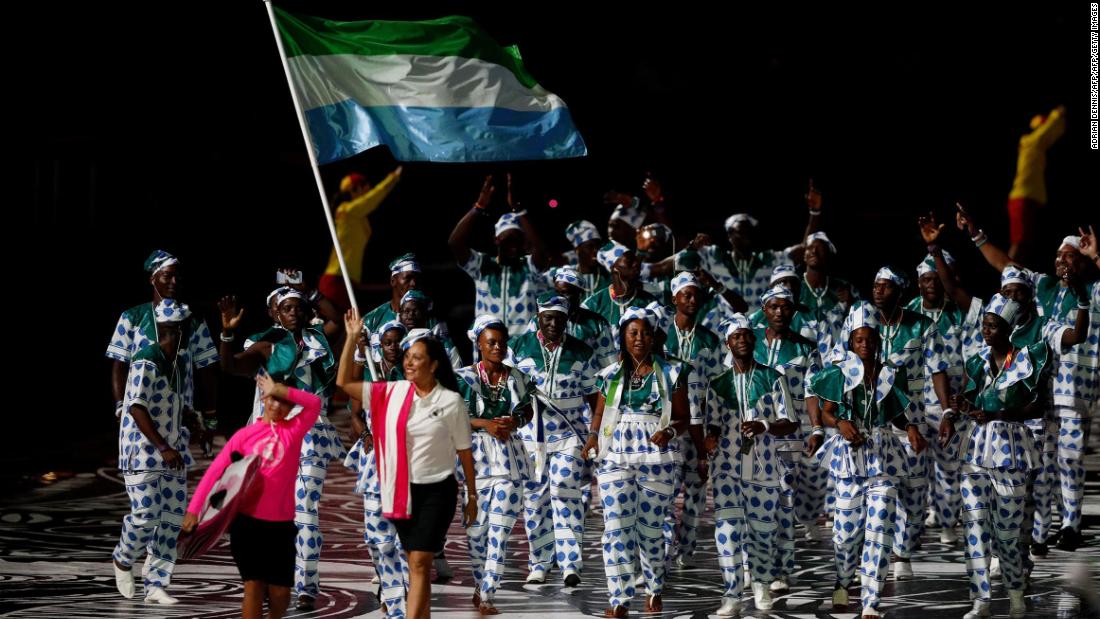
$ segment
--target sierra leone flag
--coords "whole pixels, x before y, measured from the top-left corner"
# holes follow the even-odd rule
[[[303,107],[319,164],[340,160],[384,143],[400,161],[458,162],[547,159],[586,156],[587,149],[563,100],[539,86],[525,69],[517,47],[500,47],[468,17],[455,16],[420,22],[376,21],[341,22],[295,15],[276,9],[277,22],[288,59],[291,77]]]

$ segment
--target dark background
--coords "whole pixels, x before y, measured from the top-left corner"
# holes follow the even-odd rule
[[[531,75],[566,101],[591,153],[586,159],[498,165],[406,164],[404,180],[373,218],[364,276],[379,289],[359,299],[365,311],[387,298],[388,260],[415,250],[428,270],[428,289],[460,335],[471,313],[472,285],[454,266],[444,240],[476,197],[483,174],[510,170],[547,244],[564,250],[563,226],[581,216],[603,226],[610,211],[599,198],[606,189],[638,192],[647,169],[663,181],[678,230],[721,233],[721,220],[733,212],[748,211],[762,220],[767,247],[796,243],[806,222],[802,195],[811,176],[825,197],[825,227],[840,248],[841,272],[865,289],[877,266],[891,261],[911,271],[924,253],[913,218],[932,209],[946,220],[956,199],[968,203],[996,244],[1008,244],[1004,207],[1014,172],[1017,141],[1032,115],[1066,104],[1069,130],[1049,156],[1049,202],[1040,224],[1040,269],[1051,270],[1057,240],[1096,217],[1097,154],[1088,145],[1088,2],[956,6],[804,7],[788,4],[766,9],[704,4],[504,3],[363,3],[280,2],[288,10],[341,19],[426,19],[459,12],[473,17],[501,43],[519,45]],[[9,64],[17,87],[9,91],[11,151],[9,267],[18,274],[15,329],[9,354],[9,420],[2,479],[108,461],[115,452],[113,406],[103,352],[119,312],[151,297],[142,262],[152,249],[165,248],[185,261],[184,298],[216,325],[215,299],[223,293],[241,294],[256,330],[263,326],[261,302],[279,265],[298,265],[315,278],[329,257],[329,239],[264,6],[253,2],[46,5],[10,15]],[[351,169],[378,180],[397,164],[379,149],[322,169],[329,190]],[[971,245],[948,239],[974,291],[985,296],[997,280]],[[230,427],[246,416],[247,383],[225,378],[219,410]]]

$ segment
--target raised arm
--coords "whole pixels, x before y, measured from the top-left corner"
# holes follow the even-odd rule
[[[320,416],[321,400],[317,395],[276,382],[267,373],[262,373],[255,378],[262,397],[272,396],[292,403],[302,407],[302,411],[289,422],[290,426],[295,437],[304,436]]]
[[[929,252],[932,256],[936,265],[936,273],[944,288],[946,296],[950,298],[965,312],[969,310],[973,298],[966,289],[959,284],[952,267],[948,265],[939,244],[939,238],[946,224],[938,224],[933,213],[929,212],[927,216],[918,217],[918,227]]]
[[[957,210],[956,217],[956,224],[959,229],[966,232],[990,265],[999,273],[1008,265],[1021,266],[1010,258],[1007,253],[990,242],[984,231],[979,228],[973,217],[960,203],[956,203]]]
[[[802,264],[805,247],[805,240],[812,234],[821,230],[822,197],[820,191],[815,189],[812,177],[809,181],[808,191],[804,196],[808,209],[808,214],[807,225],[798,245],[791,253],[791,259],[797,264]]]
[[[457,263],[462,266],[469,261],[471,253],[469,245],[469,238],[471,231],[478,216],[487,212],[494,189],[492,175],[486,177],[478,197],[473,207],[461,218],[448,239],[448,244]]]
[[[368,191],[346,203],[346,212],[353,217],[364,217],[378,208],[382,202],[395,187],[401,177],[403,168],[399,166],[380,182]]]
[[[365,382],[361,380],[362,373],[357,373],[354,359],[358,338],[346,337],[343,350],[339,361],[336,381],[339,388],[350,398],[357,400],[363,398]],[[353,308],[346,312],[344,322],[347,333],[355,333],[360,329],[361,319],[357,310]],[[367,354],[371,354],[368,349]]]
[[[221,367],[223,372],[233,375],[251,377],[265,364],[271,352],[271,344],[264,342],[257,343],[248,349],[238,353],[233,352],[233,342],[236,330],[244,313],[243,308],[238,310],[237,300],[236,296],[225,296],[218,303],[222,324],[219,353]]]
[[[1089,314],[1090,300],[1087,289],[1079,279],[1075,279],[1070,283],[1074,289],[1078,299],[1076,318],[1073,327],[1063,332],[1061,340],[1062,350],[1080,343],[1087,339],[1090,318]]]

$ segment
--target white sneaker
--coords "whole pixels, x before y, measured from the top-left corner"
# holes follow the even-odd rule
[[[1009,616],[1014,619],[1018,619],[1026,616],[1027,612],[1027,608],[1024,596],[1024,592],[1021,588],[1017,590],[1010,590],[1008,591],[1010,602]]]
[[[1081,601],[1074,593],[1064,592],[1059,597],[1057,607],[1058,618],[1074,618],[1080,616]]]
[[[716,614],[721,617],[737,617],[740,613],[740,609],[741,605],[739,600],[728,597],[724,597],[721,605]]]
[[[172,605],[177,604],[179,600],[169,595],[162,587],[148,587],[145,598],[145,603],[149,604],[153,603],[165,605]]]
[[[849,603],[849,596],[846,588],[837,588],[833,590],[832,601],[833,610],[838,610],[842,611],[845,610]]]
[[[646,586],[646,579],[644,574],[640,569],[638,573],[635,577],[634,583],[636,588],[640,588]]]
[[[964,615],[963,619],[986,619],[991,617],[991,611],[990,604],[981,600],[974,600],[972,610],[968,612]]]
[[[816,524],[812,524],[806,527],[805,540],[810,541],[821,541],[822,537],[821,530]]]
[[[696,563],[693,555],[680,554],[676,559],[676,563],[679,567],[684,568],[689,568],[695,566]]]
[[[924,526],[928,528],[935,528],[940,526],[938,515],[933,511],[929,511],[928,515],[924,521]]]
[[[755,608],[760,611],[764,611],[771,610],[773,606],[773,601],[771,595],[770,589],[762,583],[756,583],[754,582],[752,586]]]
[[[375,585],[379,585],[381,581],[379,575],[376,574],[372,579],[371,578],[370,584]]]
[[[546,581],[546,572],[542,569],[535,569],[530,571],[526,579],[526,584],[544,584]]]
[[[901,561],[894,562],[894,580],[910,580],[914,578],[911,562]]]
[[[945,527],[941,529],[939,537],[940,543],[948,545],[954,545],[958,540],[958,536],[953,527],[949,528]]]
[[[789,579],[787,576],[779,576],[769,584],[769,588],[771,592],[778,593],[786,592],[790,590]]]
[[[132,599],[135,594],[135,585],[132,570],[124,570],[119,568],[112,559],[112,564],[114,571],[116,586],[120,594],[127,599]]]
[[[1000,563],[998,557],[995,556],[991,558],[988,570],[990,580],[996,579],[1001,577]]]

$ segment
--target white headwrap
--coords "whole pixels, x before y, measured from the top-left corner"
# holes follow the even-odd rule
[[[688,271],[684,271],[677,274],[670,282],[670,291],[674,297],[681,289],[692,286],[700,289],[702,288],[698,280],[694,274]]]
[[[724,223],[725,229],[728,231],[736,227],[744,224],[748,224],[754,227],[758,226],[758,220],[751,216],[745,213],[739,213],[729,216]]]
[[[495,235],[498,237],[508,230],[518,230],[522,232],[522,228],[519,222],[519,216],[515,213],[506,213],[498,219],[495,225]]]
[[[1014,326],[1020,316],[1021,308],[1020,304],[1013,300],[1003,296],[999,294],[994,294],[984,309],[984,312],[996,315],[1005,320],[1010,327]]]

